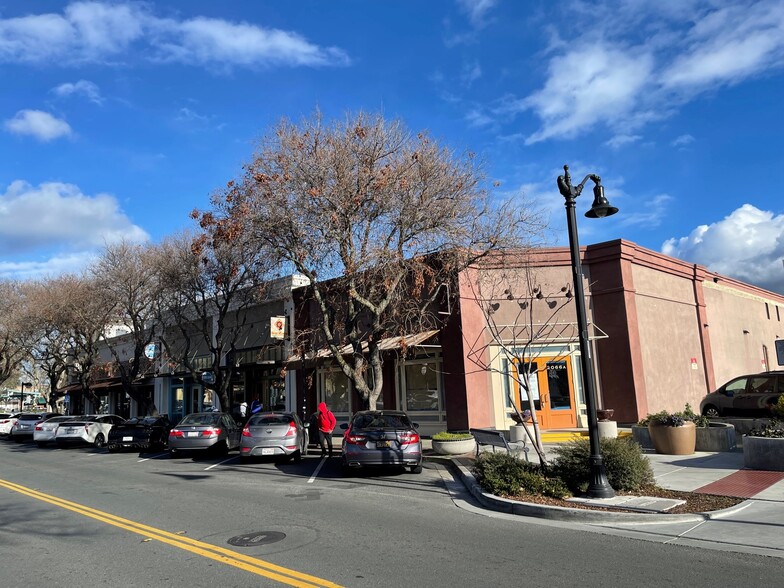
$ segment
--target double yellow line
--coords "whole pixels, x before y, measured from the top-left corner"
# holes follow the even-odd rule
[[[155,540],[260,576],[268,578],[287,585],[302,588],[341,588],[338,584],[232,551],[224,548],[158,529],[53,496],[4,480],[0,479],[0,486],[10,490],[140,535],[149,540]]]

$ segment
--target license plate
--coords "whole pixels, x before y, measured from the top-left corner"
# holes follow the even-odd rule
[[[273,455],[274,453],[274,449],[272,448],[262,448],[262,455]]]
[[[69,434],[71,434],[75,432],[76,430],[77,429],[69,428],[64,431]]]
[[[380,449],[385,448],[389,448],[390,446],[390,441],[388,440],[384,440],[380,441],[376,441],[376,448]]]
[[[30,428],[30,425],[20,425],[20,429],[26,429]]]
[[[121,438],[123,442],[128,442],[133,440],[133,437],[127,436]]]
[[[193,431],[195,432],[186,432],[186,436],[191,437],[197,437],[199,436],[199,432],[197,431]]]

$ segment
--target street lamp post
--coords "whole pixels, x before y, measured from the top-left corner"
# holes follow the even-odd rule
[[[564,175],[558,177],[557,182],[559,189],[565,200],[575,295],[579,336],[581,372],[585,388],[585,397],[587,412],[590,449],[589,465],[590,475],[587,495],[594,498],[609,498],[614,496],[615,492],[608,482],[600,448],[597,419],[595,381],[589,342],[583,283],[583,275],[581,263],[575,209],[575,198],[580,195],[585,184],[590,178],[595,184],[593,205],[585,215],[590,218],[601,218],[617,213],[618,209],[611,206],[605,197],[600,177],[594,174],[587,175],[579,185],[572,186],[568,166],[564,165]]]
[[[24,406],[25,388],[31,387],[33,383],[25,382],[20,382],[21,389],[20,398],[20,407],[19,409],[21,413],[24,409],[23,404]]]

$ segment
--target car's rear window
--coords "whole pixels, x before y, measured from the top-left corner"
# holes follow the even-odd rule
[[[18,417],[18,420],[23,421],[36,421],[41,420],[42,416],[35,414],[23,414]]]
[[[182,420],[180,424],[185,425],[213,425],[218,423],[220,418],[220,414],[192,414],[194,415],[189,415]]]
[[[256,426],[274,424],[289,424],[293,419],[292,415],[284,414],[275,414],[273,415],[259,415],[255,416],[250,420],[249,425]]]
[[[409,419],[402,415],[369,414],[356,416],[353,423],[353,428],[361,429],[374,428],[411,428],[411,423]]]

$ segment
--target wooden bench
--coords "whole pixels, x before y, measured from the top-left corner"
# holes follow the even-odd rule
[[[502,447],[509,453],[514,453],[506,438],[505,432],[489,429],[484,429],[472,428],[468,430],[474,437],[476,444],[476,454],[478,457],[481,445],[488,445],[493,447],[493,453],[496,447]],[[525,454],[525,459],[528,460],[528,448],[524,439],[518,443],[522,445],[522,450]],[[517,441],[514,445],[518,445]]]

